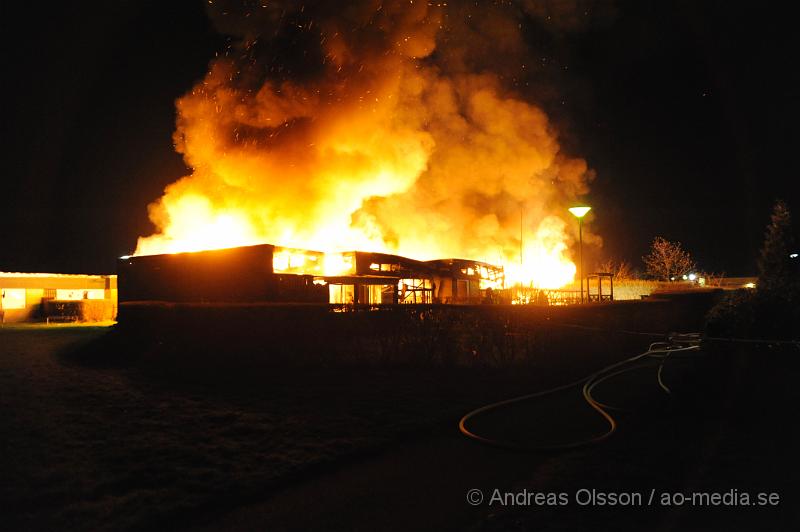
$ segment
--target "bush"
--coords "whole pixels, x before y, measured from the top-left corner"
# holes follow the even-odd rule
[[[710,310],[707,319],[706,331],[709,336],[716,337],[773,339],[797,339],[800,331],[800,296],[796,290],[777,291],[773,290],[739,290],[727,295],[723,300]]]
[[[795,265],[789,255],[794,241],[790,213],[784,202],[779,200],[775,203],[758,261],[759,273],[757,288],[753,290],[741,290],[726,297],[710,311],[707,317],[707,333],[711,336],[772,339],[796,339],[800,337],[800,282]]]

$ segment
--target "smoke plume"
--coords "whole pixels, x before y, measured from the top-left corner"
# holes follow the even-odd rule
[[[586,191],[591,175],[584,161],[561,152],[557,135],[544,112],[515,89],[534,64],[521,29],[526,18],[554,11],[533,2],[425,2],[417,0],[363,0],[354,2],[226,1],[209,1],[208,12],[217,30],[231,36],[229,48],[211,62],[207,76],[177,101],[175,145],[194,172],[166,188],[164,196],[149,207],[156,234],[139,239],[136,254],[160,253],[267,242],[294,247],[322,250],[359,249],[399,253],[416,258],[467,257],[506,265],[509,272],[522,261],[530,279],[541,285],[558,285],[570,281],[575,269],[568,256],[573,234],[565,208]]]

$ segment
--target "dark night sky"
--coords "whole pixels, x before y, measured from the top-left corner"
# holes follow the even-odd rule
[[[583,157],[598,174],[586,199],[597,212],[591,226],[606,240],[601,255],[626,259],[637,267],[654,235],[682,242],[705,270],[747,275],[755,271],[755,260],[773,199],[783,197],[796,214],[800,211],[795,158],[799,137],[796,126],[800,113],[795,78],[797,39],[792,16],[781,7],[730,6],[728,2],[617,2],[613,22],[559,35],[540,35],[534,22],[525,30],[547,61],[542,73],[558,90],[540,102],[561,131],[561,139],[570,154]],[[112,272],[115,258],[133,250],[137,236],[151,233],[146,207],[167,185],[188,172],[173,149],[174,101],[204,75],[208,63],[226,42],[212,30],[201,2],[115,2],[3,7],[3,175],[0,193],[3,215],[0,271]]]

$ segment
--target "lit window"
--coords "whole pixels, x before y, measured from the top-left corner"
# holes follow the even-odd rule
[[[2,299],[0,299],[0,308],[7,310],[18,309],[22,309],[26,308],[26,293],[24,288],[6,288],[0,290],[2,293]]]

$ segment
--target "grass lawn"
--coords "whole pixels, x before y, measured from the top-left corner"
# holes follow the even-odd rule
[[[326,470],[346,468],[362,460],[438,434],[453,434],[460,415],[480,405],[565,383],[643,350],[650,338],[533,325],[523,336],[503,335],[528,362],[512,367],[339,363],[329,356],[327,364],[271,365],[268,347],[238,338],[237,348],[225,351],[225,335],[205,349],[184,347],[184,336],[162,331],[137,337],[117,327],[58,325],[0,327],[0,472],[0,506],[4,529],[64,529],[97,530],[186,528],[212,521],[230,509],[263,501]],[[761,366],[759,379],[751,367],[739,370],[733,394],[710,391],[701,380],[685,383],[690,401],[726,401],[744,391],[748,394],[723,408],[731,420],[719,437],[728,460],[714,459],[715,478],[724,478],[725,470],[756,455],[774,471],[789,458],[786,445],[770,446],[776,426],[794,430],[781,399],[797,396],[792,374]],[[608,454],[621,444],[625,455],[649,448],[628,478],[648,472],[650,456],[661,456],[662,437],[643,435],[643,442],[621,438],[598,450]],[[603,428],[571,422],[567,410],[555,407],[544,414],[550,431],[554,420],[584,437],[579,431]],[[672,422],[705,430],[704,420],[689,403]],[[593,469],[577,461],[559,476],[577,485]],[[535,523],[537,518],[512,512],[510,520]],[[508,522],[496,519],[486,529],[503,529]],[[691,431],[677,445],[693,445]],[[753,389],[750,384],[771,383],[769,390]],[[608,463],[636,463],[618,456]],[[501,430],[524,423],[500,424]],[[520,412],[521,419],[529,419],[529,412]]]
[[[243,503],[262,499],[272,491],[336,462],[363,455],[434,430],[453,430],[460,415],[473,407],[584,373],[586,366],[553,364],[553,370],[503,371],[434,368],[420,369],[342,368],[314,369],[259,367],[257,372],[219,369],[194,372],[190,362],[162,371],[151,352],[147,366],[121,361],[102,351],[116,344],[106,341],[116,333],[115,328],[60,325],[3,327],[0,331],[0,425],[2,434],[0,502],[4,508],[4,525],[14,529],[130,529],[188,525]],[[93,352],[88,362],[80,353]],[[590,364],[604,365],[604,357]]]

